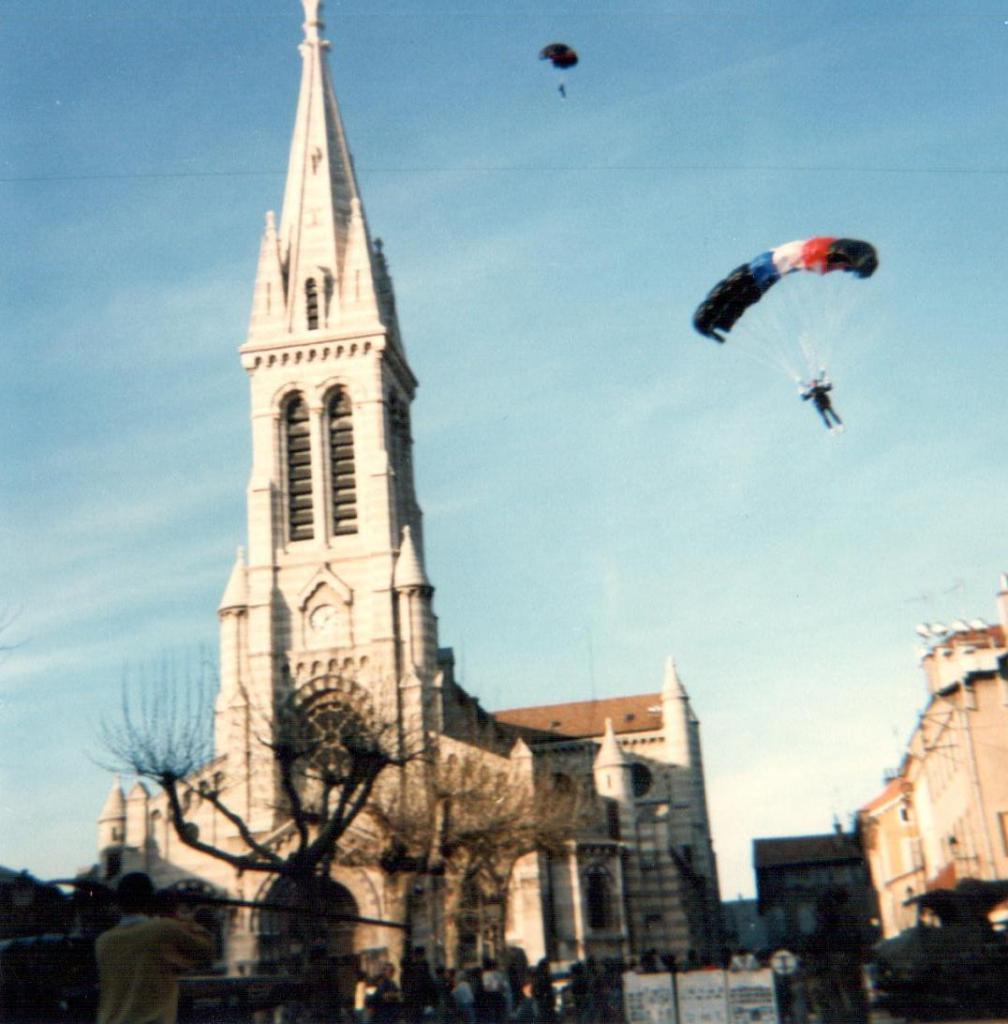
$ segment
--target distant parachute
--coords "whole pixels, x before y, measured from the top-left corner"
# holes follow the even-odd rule
[[[577,52],[567,44],[561,43],[551,43],[541,50],[539,56],[543,60],[550,60],[555,68],[565,69],[575,66],[579,60]]]
[[[554,68],[564,71],[577,65],[579,60],[577,52],[571,47],[564,43],[550,43],[541,50],[539,56],[540,60],[549,60]],[[566,95],[565,83],[561,82],[557,88],[564,99]]]
[[[693,324],[699,333],[722,343],[727,339],[718,331],[728,333],[750,306],[756,303],[781,277],[799,270],[813,271],[823,274],[836,270],[848,271],[860,278],[871,277],[878,265],[876,249],[868,242],[850,238],[814,237],[809,239],[790,242],[760,254],[748,263],[737,268],[713,288],[694,313]]]

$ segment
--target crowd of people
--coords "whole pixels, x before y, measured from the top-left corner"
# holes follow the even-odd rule
[[[559,1024],[561,1020],[585,1024],[596,1024],[617,1019],[621,1002],[619,969],[592,961],[574,964],[565,975],[555,978],[546,958],[530,969],[519,963],[504,971],[493,958],[485,958],[480,968],[456,969],[438,967],[432,973],[420,948],[402,961],[397,984],[395,966],[386,962],[375,977],[361,972],[354,995],[353,1017],[357,1024]]]

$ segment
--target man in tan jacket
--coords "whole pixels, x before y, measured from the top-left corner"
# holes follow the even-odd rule
[[[118,925],[100,935],[96,941],[96,957],[99,971],[100,997],[97,1024],[176,1024],[179,972],[209,963],[214,948],[210,932],[188,920],[153,916],[156,902],[154,889],[149,876],[141,872],[126,874],[119,882],[116,895],[124,915]]]

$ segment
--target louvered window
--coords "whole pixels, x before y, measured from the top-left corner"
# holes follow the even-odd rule
[[[328,410],[332,515],[332,528],[334,535],[357,533],[357,515],[352,413],[351,402],[346,392],[339,388],[329,399]]]
[[[313,539],[312,495],[309,422],[307,406],[302,396],[296,395],[288,402],[285,415],[289,536],[292,541]]]
[[[410,515],[410,497],[412,493],[412,474],[409,411],[394,393],[389,395],[388,406],[390,458],[395,475],[395,492],[399,515],[407,519]]]
[[[317,329],[319,320],[318,315],[318,294],[316,282],[314,278],[308,278],[305,283],[307,325],[309,330]]]

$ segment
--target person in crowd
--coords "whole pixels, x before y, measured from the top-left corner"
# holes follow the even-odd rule
[[[359,971],[355,985],[353,1008],[353,1014],[356,1024],[367,1024],[371,1019],[372,1010],[368,1001],[370,996],[374,993],[376,986],[374,982],[366,972]]]
[[[464,1024],[476,1024],[476,1001],[473,989],[463,971],[452,971],[449,976],[452,986],[452,994],[459,1019]]]
[[[517,1003],[510,1017],[511,1024],[542,1024],[542,1018],[533,995],[533,979],[529,976],[524,979],[520,987]]]
[[[538,1007],[538,1012],[544,1024],[556,1024],[557,1019],[556,1008],[556,999],[551,977],[549,960],[544,957],[537,963],[532,975],[533,987],[532,993]]]
[[[434,1007],[437,1001],[434,982],[423,948],[416,948],[403,960],[400,981],[402,992],[403,1013],[405,1024],[421,1024],[424,1018],[425,1011]]]
[[[178,973],[209,965],[213,954],[213,940],[209,931],[192,920],[154,915],[167,909],[163,903],[159,905],[152,881],[145,872],[132,872],[122,877],[117,888],[117,901],[123,914],[117,925],[98,936],[95,945],[100,991],[97,1024],[175,1024],[178,1010]]]
[[[391,962],[386,962],[376,983],[375,989],[368,998],[368,1006],[371,1011],[371,1024],[401,1024],[402,1016],[402,999],[399,987],[395,981],[395,968]]]
[[[484,1007],[484,1014],[487,1024],[501,1024],[508,1019],[510,1011],[511,994],[506,977],[498,968],[495,960],[488,957],[483,960],[482,984]]]
[[[442,966],[437,966],[434,971],[435,1019],[443,1024],[457,1024],[459,1019],[452,994],[451,972]]]

